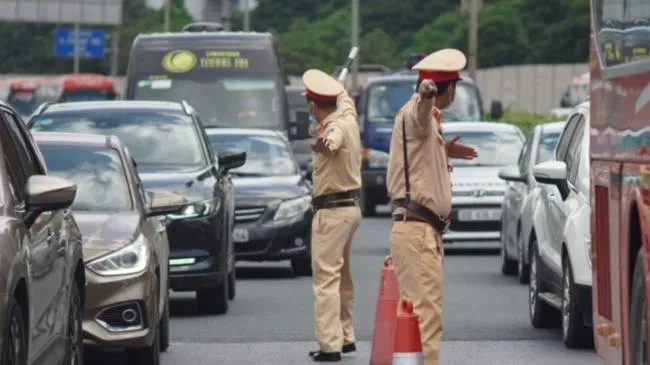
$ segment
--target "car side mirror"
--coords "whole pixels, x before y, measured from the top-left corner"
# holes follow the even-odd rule
[[[72,204],[76,196],[77,187],[72,181],[54,176],[40,175],[32,175],[28,180],[26,186],[26,205],[27,211],[25,219],[26,226],[31,226],[39,215],[44,212],[67,208]]]
[[[232,149],[228,149],[226,150],[220,151],[217,153],[217,157],[220,171],[224,174],[233,169],[240,167],[244,165],[246,161],[246,152],[244,151]]]
[[[301,176],[302,174],[303,179],[314,182],[313,181],[313,165],[311,165],[311,161],[307,166],[306,168],[301,171]]]
[[[568,175],[567,167],[565,163],[561,161],[547,161],[534,166],[533,169],[533,175],[537,181],[543,184],[556,185],[561,195],[563,200],[568,196],[569,190],[567,179]]]
[[[491,102],[490,115],[492,120],[498,120],[502,118],[503,116],[503,106],[501,101],[496,100]]]
[[[147,217],[162,216],[179,212],[186,206],[187,200],[181,195],[167,191],[147,191],[148,199]]]
[[[291,129],[291,135],[292,139],[306,139],[310,138],[309,130],[310,124],[309,117],[309,113],[306,111],[296,111],[294,119],[291,124],[292,124]]]
[[[499,178],[506,181],[517,182],[526,182],[526,178],[522,175],[519,169],[518,165],[510,165],[499,170],[499,175],[498,173]]]

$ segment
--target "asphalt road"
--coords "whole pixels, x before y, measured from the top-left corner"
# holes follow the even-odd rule
[[[232,301],[229,313],[223,316],[197,315],[193,295],[172,294],[171,346],[162,358],[162,365],[215,365],[281,365],[310,364],[307,351],[316,349],[311,318],[313,308],[310,278],[293,278],[287,263],[254,264],[240,263],[238,268],[237,297]],[[545,365],[549,363],[578,365],[602,363],[592,350],[580,351],[564,349],[559,330],[539,330],[531,328],[527,312],[527,290],[513,279],[501,276],[499,270],[499,256],[492,252],[460,251],[449,248],[445,258],[445,328],[442,355],[442,365],[482,364],[487,365]],[[363,220],[357,233],[353,250],[353,266],[356,294],[356,326],[359,348],[354,355],[344,356],[343,364],[368,365],[382,258],[388,253],[389,217],[383,217]],[[111,356],[93,360],[94,364],[119,362]]]

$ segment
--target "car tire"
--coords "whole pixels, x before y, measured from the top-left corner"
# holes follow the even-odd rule
[[[231,271],[228,276],[228,300],[233,300],[236,296],[236,269],[233,264],[233,267]]]
[[[554,308],[539,297],[540,295],[543,283],[540,279],[539,266],[538,268],[539,256],[537,249],[537,242],[533,241],[531,244],[530,277],[528,288],[529,306],[529,315],[532,326],[536,328],[554,328],[558,326],[561,319],[560,313]]]
[[[27,333],[27,325],[21,308],[15,298],[11,298],[5,316],[5,326],[2,344],[2,351],[0,361],[1,364],[6,364],[27,365],[28,348]]]
[[[165,304],[164,313],[160,321],[160,325],[159,329],[160,333],[160,352],[166,352],[170,344],[170,335],[169,326],[170,318],[169,289],[167,292]]]
[[[510,276],[517,274],[517,264],[516,260],[513,260],[508,257],[507,252],[506,245],[504,239],[505,239],[502,235],[501,244],[501,272],[503,275]]]
[[[157,327],[154,333],[154,338],[152,343],[150,346],[138,348],[130,348],[126,350],[127,364],[132,365],[160,365],[161,341],[161,332]],[[158,304],[156,300],[155,306],[156,310],[155,318],[158,318]]]
[[[83,332],[82,333],[83,308],[78,283],[73,279],[71,291],[68,318],[66,337],[67,335],[67,343],[66,354],[64,364],[67,365],[80,365],[84,363]]]
[[[305,257],[295,258],[291,259],[291,266],[294,276],[312,276],[312,271],[311,256],[303,256]]]
[[[376,216],[376,205],[374,201],[369,197],[364,188],[361,191],[361,196],[360,200],[362,212],[362,216],[365,217],[372,217]]]
[[[577,292],[573,276],[572,267],[568,255],[563,259],[562,311],[562,328],[563,342],[567,348],[584,348],[593,347],[593,332],[591,328],[585,325],[584,320],[584,314],[582,309],[578,303],[576,294]]]
[[[648,351],[648,337],[647,300],[644,288],[645,282],[644,267],[645,255],[641,247],[637,255],[632,278],[631,295],[630,312],[629,316],[630,320],[630,364],[642,364],[644,359],[650,358]]]
[[[530,276],[530,266],[526,263],[523,245],[521,242],[523,240],[519,239],[518,248],[518,259],[517,263],[518,267],[518,279],[521,284],[528,284]]]
[[[229,291],[228,287],[229,281],[227,272],[222,279],[220,284],[211,288],[201,289],[197,291],[197,299],[198,309],[200,313],[209,314],[218,314],[216,315],[226,314],[229,308],[229,301],[228,299]]]

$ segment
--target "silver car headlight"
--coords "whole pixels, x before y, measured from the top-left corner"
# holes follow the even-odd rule
[[[166,216],[171,219],[181,219],[194,218],[198,217],[207,216],[219,209],[219,204],[218,200],[212,199],[196,202],[186,205],[179,213],[169,214]]]
[[[150,252],[149,248],[142,235],[136,241],[114,252],[86,263],[86,267],[95,273],[102,276],[114,276],[134,274],[144,271],[146,268],[149,260]]]
[[[283,201],[279,206],[274,216],[273,220],[284,220],[293,218],[299,215],[303,214],[310,208],[311,204],[311,196],[304,196],[299,198]]]
[[[387,168],[389,158],[389,154],[385,152],[371,149],[369,149],[367,154],[368,158],[368,167],[373,168]]]

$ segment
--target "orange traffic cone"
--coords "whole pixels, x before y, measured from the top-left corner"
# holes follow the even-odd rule
[[[381,273],[379,291],[376,312],[375,323],[371,353],[370,365],[390,365],[392,361],[393,348],[395,340],[395,329],[397,318],[397,308],[399,297],[396,275],[393,268],[391,256],[385,256],[383,267]]]
[[[392,359],[392,365],[424,365],[418,318],[413,312],[413,305],[411,301],[407,300],[402,300],[401,312],[397,318],[394,351]]]

